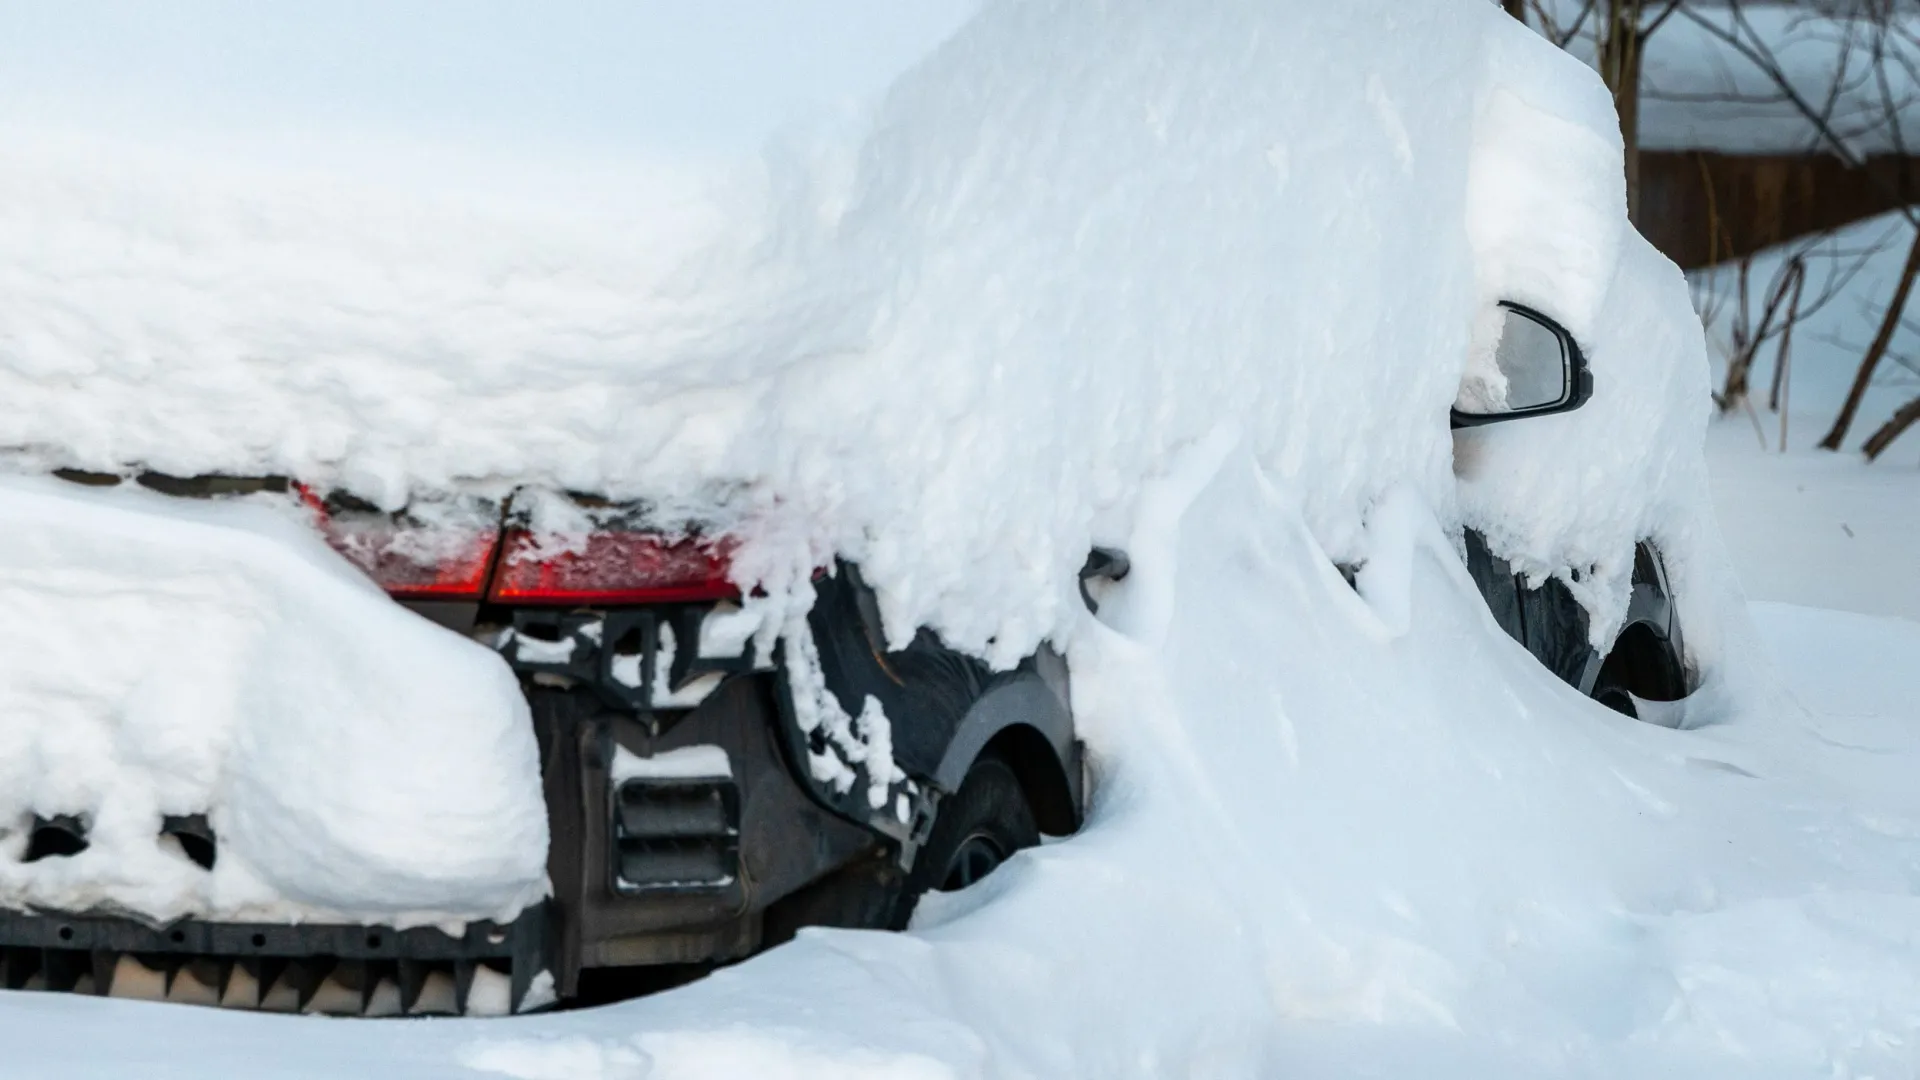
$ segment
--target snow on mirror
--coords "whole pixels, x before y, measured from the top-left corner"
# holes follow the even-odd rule
[[[1565,397],[1569,380],[1566,354],[1558,335],[1538,321],[1507,308],[1502,335],[1496,354],[1496,365],[1506,380],[1506,405],[1508,411],[1530,410],[1558,403]]]
[[[1471,365],[1453,410],[1456,426],[1468,426],[1524,415],[1561,411],[1578,406],[1582,398],[1582,367],[1580,354],[1568,333],[1543,315],[1510,303],[1502,303],[1499,336],[1490,360]]]

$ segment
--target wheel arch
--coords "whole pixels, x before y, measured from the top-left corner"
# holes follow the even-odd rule
[[[1006,763],[1013,771],[1040,830],[1049,835],[1060,836],[1070,834],[1078,828],[1081,820],[1080,807],[1068,779],[1067,771],[1052,746],[1036,728],[1028,724],[1015,723],[1000,730],[983,749],[981,757],[993,757]]]
[[[1054,836],[1072,833],[1080,824],[1084,793],[1080,745],[1074,735],[1071,713],[1050,684],[1037,672],[1021,670],[991,688],[976,701],[964,717],[932,779],[942,791],[957,792],[972,764],[988,754],[1005,761],[1013,770],[1042,831]]]
[[[1468,570],[1498,624],[1548,670],[1586,696],[1594,696],[1603,676],[1629,676],[1614,682],[1636,688],[1633,692],[1649,700],[1676,700],[1693,689],[1677,610],[1662,555],[1650,539],[1635,543],[1629,603],[1620,629],[1604,653],[1589,641],[1587,611],[1565,584],[1555,577],[1530,588],[1505,560],[1493,555],[1483,534],[1468,528],[1464,536]]]
[[[1678,642],[1673,641],[1652,622],[1637,620],[1621,630],[1609,651],[1596,667],[1588,693],[1593,694],[1603,680],[1610,685],[1618,685],[1639,698],[1650,701],[1675,701],[1685,696],[1689,688],[1683,661],[1678,650]]]
[[[1583,694],[1592,695],[1603,672],[1619,674],[1636,695],[1651,700],[1677,700],[1692,691],[1681,627],[1663,558],[1650,540],[1636,544],[1630,601],[1625,621],[1606,653],[1594,653],[1577,686]]]

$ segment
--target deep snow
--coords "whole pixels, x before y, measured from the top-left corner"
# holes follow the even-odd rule
[[[1625,227],[1618,135],[1605,91],[1574,59],[1458,0],[1425,6],[1360,3],[1305,10],[1227,3],[1200,12],[994,5],[893,86],[859,149],[774,162],[760,191],[736,190],[682,226],[664,248],[554,212],[531,216],[144,156],[111,145],[20,139],[0,155],[0,446],[16,448],[17,466],[287,474],[394,506],[416,493],[522,484],[663,500],[740,526],[747,563],[779,591],[836,552],[861,564],[899,641],[921,624],[1004,665],[1072,632],[1079,601],[1072,579],[1090,543],[1127,531],[1141,479],[1223,419],[1239,423],[1258,457],[1300,488],[1309,526],[1334,558],[1357,563],[1367,509],[1394,484],[1414,484],[1445,521],[1476,524],[1529,573],[1578,568],[1601,637],[1624,607],[1632,542],[1653,535],[1692,574],[1697,364],[1677,274]],[[1458,485],[1444,415],[1502,297],[1528,303],[1565,323],[1593,354],[1597,393],[1583,412],[1481,437],[1488,482]],[[1546,442],[1567,449],[1560,468],[1517,477],[1498,463]],[[1061,64],[1057,42],[1105,41]]]
[[[0,602],[12,615],[0,629],[0,823],[0,903],[74,910],[104,905],[165,921],[191,913],[238,921],[345,921],[408,925],[508,918],[545,894],[546,818],[528,709],[512,676],[491,651],[403,611],[297,521],[265,506],[175,499],[132,488],[96,491],[48,478],[0,477]],[[33,816],[80,815],[90,822],[88,849],[69,858],[20,862]],[[219,839],[219,858],[206,872],[159,835],[160,818],[206,813]]]
[[[0,1019],[14,1062],[58,1063],[32,1075],[192,1077],[219,1075],[581,1078],[1073,1076],[1901,1076],[1911,1072],[1920,1007],[1914,881],[1920,865],[1920,802],[1907,778],[1919,757],[1920,633],[1911,624],[1764,604],[1758,610],[1765,640],[1816,713],[1782,712],[1695,731],[1672,732],[1619,719],[1555,683],[1491,623],[1440,532],[1406,501],[1402,543],[1377,569],[1410,585],[1358,598],[1325,563],[1284,492],[1267,483],[1233,439],[1224,436],[1149,495],[1165,514],[1136,538],[1143,562],[1126,630],[1088,628],[1072,656],[1081,713],[1100,753],[1101,800],[1084,834],[1021,856],[976,890],[931,905],[910,934],[821,932],[680,991],[615,1007],[500,1022],[343,1023],[42,995],[8,995]],[[115,1040],[75,1039],[106,1024]]]
[[[996,4],[897,88],[846,171],[776,173],[762,243],[721,243],[688,275],[624,255],[620,239],[297,191],[236,191],[230,177],[155,182],[150,202],[70,148],[10,157],[0,179],[21,194],[0,259],[6,433],[33,463],[289,469],[395,501],[417,487],[529,480],[712,501],[773,540],[747,562],[782,582],[833,549],[862,559],[896,629],[924,621],[1003,660],[1050,634],[1066,644],[1097,786],[1087,829],[1019,857],[973,892],[928,902],[910,934],[820,932],[674,993],[610,1008],[500,1022],[345,1024],[23,994],[0,1000],[1,1068],[67,1075],[737,1076],[1849,1076],[1911,1073],[1920,1029],[1920,805],[1901,772],[1913,759],[1914,642],[1905,625],[1764,607],[1756,630],[1722,561],[1700,456],[1707,361],[1679,276],[1627,231],[1605,95],[1590,75],[1481,3],[1221,4],[1177,13],[1141,2]],[[1647,534],[1667,547],[1705,686],[1680,732],[1624,721],[1553,680],[1495,626],[1459,564],[1452,539],[1469,522],[1531,570],[1577,567],[1594,611],[1617,611],[1625,551]],[[1546,307],[1591,345],[1596,397],[1579,414],[1453,439],[1443,419],[1501,295]],[[1125,545],[1136,569],[1094,622],[1072,594],[1071,572],[1093,538]],[[1819,714],[1778,693],[1760,651],[1784,650]],[[1866,657],[1875,678],[1833,686],[1831,654]],[[32,274],[19,251],[41,255],[65,274]],[[1363,564],[1356,593],[1333,561]]]
[[[1783,391],[1785,417],[1767,406],[1778,357],[1778,337],[1761,345],[1751,375],[1751,406],[1717,420],[1708,433],[1707,450],[1714,467],[1714,499],[1728,549],[1752,597],[1920,620],[1920,581],[1912,538],[1920,534],[1920,434],[1911,431],[1870,464],[1854,450],[1900,406],[1920,395],[1920,326],[1911,315],[1898,330],[1865,395],[1843,452],[1830,453],[1814,448],[1833,422],[1880,318],[1914,233],[1897,214],[1856,223],[1826,240],[1760,253],[1748,273],[1749,306],[1757,323],[1786,257],[1804,250],[1809,268],[1803,295],[1811,311],[1794,329]],[[1695,276],[1696,303],[1712,317],[1709,336],[1717,386],[1722,380],[1736,309],[1737,267],[1727,266]],[[1830,301],[1813,309],[1814,300],[1836,290]]]
[[[1759,447],[1748,419],[1735,416],[1722,421],[1710,432],[1708,446],[1715,468],[1714,493],[1717,515],[1750,597],[1920,621],[1920,560],[1913,549],[1920,529],[1920,446],[1900,446],[1871,466],[1855,454],[1799,448],[1784,456]],[[1832,414],[1808,411],[1794,415],[1794,423],[1823,430]]]
[[[1092,543],[1125,541],[1167,460],[1226,424],[1294,496],[1315,543],[1347,566],[1375,559],[1374,517],[1403,490],[1449,528],[1476,527],[1521,573],[1563,576],[1591,612],[1594,642],[1609,642],[1625,611],[1635,541],[1651,538],[1666,554],[1704,691],[1687,708],[1703,723],[1753,688],[1718,665],[1747,630],[1721,570],[1697,445],[1704,418],[1702,340],[1679,274],[1626,226],[1618,135],[1605,89],[1574,59],[1464,0],[1412,9],[1384,2],[1305,11],[1227,0],[1209,10],[994,4],[895,84],[857,148],[788,163],[641,246],[634,231],[554,209],[535,215],[457,199],[441,203],[82,140],[26,138],[0,148],[0,441],[11,468],[283,475],[395,507],[454,495],[535,503],[534,528],[562,536],[581,525],[553,489],[652,501],[662,516],[733,535],[739,584],[761,586],[759,648],[800,625],[814,569],[840,557],[859,563],[896,644],[923,626],[1002,667],[1079,634],[1084,615],[1074,576]],[[1467,371],[1493,350],[1502,298],[1548,313],[1580,339],[1594,369],[1594,397],[1576,413],[1452,436],[1445,421]],[[836,746],[809,766],[841,783],[865,760],[876,809],[890,797],[889,720],[869,705],[802,691],[795,714]],[[234,768],[220,717],[182,699],[136,725],[105,709],[115,752],[149,726],[189,733],[206,768]],[[409,699],[318,692],[302,708],[367,712],[363,729],[336,728],[342,757],[391,754],[377,732],[405,726]],[[516,827],[468,832],[470,863],[538,867],[541,836]],[[343,785],[307,811],[323,837],[355,831],[353,771],[315,767]],[[202,629],[198,615],[167,629],[255,646],[282,633],[273,618]],[[444,772],[398,777],[395,806],[453,806]],[[487,774],[524,778],[515,806],[535,801],[522,746],[490,738]],[[1,723],[36,732],[60,712],[37,687]],[[83,621],[49,629],[69,658],[90,655]],[[290,724],[258,740],[294,760],[310,753]],[[153,584],[130,574],[115,602],[152,610]],[[794,686],[818,688],[804,644],[787,652]],[[427,658],[389,648],[377,687]],[[1058,42],[1105,41],[1062,66]],[[379,893],[377,874],[328,901]]]

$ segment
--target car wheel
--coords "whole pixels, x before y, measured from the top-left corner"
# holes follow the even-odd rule
[[[1671,643],[1644,624],[1636,624],[1623,631],[1604,661],[1589,694],[1594,700],[1629,717],[1640,718],[1635,698],[1645,701],[1674,701],[1686,696],[1686,685],[1683,665]]]
[[[1038,845],[1041,835],[1014,770],[1002,760],[991,756],[982,758],[971,767],[958,791],[941,803],[931,833],[916,858],[905,888],[897,923],[904,926],[919,898],[929,891],[952,891],[970,886],[993,872],[1017,851]]]

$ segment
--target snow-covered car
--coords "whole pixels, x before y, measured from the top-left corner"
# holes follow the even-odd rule
[[[325,495],[287,479],[60,472],[62,479],[101,488],[146,488],[174,498],[266,502],[305,515],[333,548],[416,616],[493,647],[517,676],[537,750],[549,841],[545,867],[552,894],[503,920],[471,919],[456,927],[300,919],[239,920],[190,911],[166,921],[101,900],[79,909],[0,914],[5,985],[277,1009],[377,1015],[523,1011],[562,1000],[606,997],[697,966],[740,958],[814,924],[901,928],[925,891],[969,886],[1017,851],[1079,826],[1087,791],[1062,658],[1049,647],[1000,672],[922,629],[902,648],[889,646],[873,592],[848,562],[818,571],[804,630],[782,634],[774,653],[753,647],[762,619],[746,608],[729,561],[738,539],[708,522],[666,520],[646,506],[527,490],[489,499],[422,500],[393,513],[341,491]],[[1609,653],[1591,647],[1585,610],[1556,578],[1529,585],[1467,531],[1468,566],[1500,623],[1558,677],[1623,712],[1685,694],[1682,652],[1658,554],[1641,545],[1631,612]],[[1590,397],[1592,380],[1575,339],[1546,313],[1507,303],[1491,366],[1470,370],[1450,419],[1455,429],[1570,411]],[[16,837],[21,873],[54,872],[88,851],[94,814],[47,806]],[[206,873],[220,865],[224,806],[175,807],[154,822],[163,848]],[[1087,606],[1128,573],[1125,553],[1096,548],[1080,575]],[[562,513],[573,528],[534,527]]]
[[[805,665],[757,655],[728,564],[730,541],[651,523],[645,508],[553,494],[383,512],[344,493],[323,497],[287,479],[59,473],[63,479],[97,487],[145,487],[174,497],[297,504],[339,552],[412,613],[492,646],[520,678],[547,811],[549,896],[504,921],[474,918],[454,927],[180,918],[163,921],[117,908],[109,894],[88,909],[0,914],[5,985],[290,1010],[376,1015],[517,1012],[567,998],[624,993],[596,972],[735,960],[811,924],[900,927],[927,889],[964,887],[1046,833],[1069,834],[1079,823],[1084,790],[1062,659],[1046,648],[1010,670],[995,671],[922,632],[905,649],[886,649],[872,595],[850,564],[819,572],[807,633],[788,636],[778,648],[806,650]],[[43,809],[14,836],[21,872],[55,875],[88,851],[95,814]],[[155,821],[162,848],[209,874],[221,864],[225,807],[208,806]],[[559,501],[594,524],[569,540],[529,528],[529,503]],[[395,818],[380,827],[403,833],[421,823]],[[794,672],[815,674],[821,685],[795,684]]]
[[[1019,848],[1082,825],[1097,698],[1082,693],[1076,729],[1065,655],[1086,637],[1160,634],[1183,463],[1238,440],[1290,505],[1270,525],[1338,604],[1390,639],[1417,507],[1455,540],[1499,624],[1576,690],[1656,720],[1697,681],[1676,623],[1702,577],[1693,321],[1676,274],[1630,233],[1605,89],[1512,21],[1421,14],[1418,80],[1335,47],[1309,71],[1291,51],[1304,11],[1251,4],[1198,17],[1138,3],[1117,27],[1102,7],[1007,4],[898,86],[856,168],[775,178],[769,203],[683,265],[636,267],[629,236],[539,214],[518,218],[163,167],[103,167],[86,151],[7,152],[0,338],[0,652],[0,947],[5,985],[329,1013],[503,1013],[604,994],[750,954],[808,924],[900,926],[925,890],[973,882]],[[1148,45],[1084,56],[1086,86],[1025,43],[1029,16],[1066,41],[1123,32]],[[1400,13],[1334,6],[1313,19],[1397,24]]]

